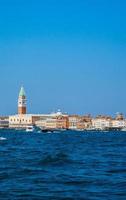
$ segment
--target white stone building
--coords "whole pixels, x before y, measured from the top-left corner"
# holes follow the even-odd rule
[[[78,129],[78,125],[77,127],[79,120],[80,122],[80,117],[77,115],[70,115],[69,118],[69,129],[73,130],[77,130]]]
[[[102,118],[95,118],[93,119],[92,120],[92,128],[96,129],[97,130],[103,130],[107,129],[111,127],[111,120],[110,119]]]
[[[111,122],[112,129],[113,128],[120,128],[118,129],[122,128],[125,128],[126,126],[126,121],[124,120],[119,120],[113,119]]]

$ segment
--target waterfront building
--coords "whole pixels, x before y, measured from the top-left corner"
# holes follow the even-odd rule
[[[77,123],[77,130],[83,130],[87,129],[87,123],[85,121],[81,120]]]
[[[18,115],[9,116],[9,126],[10,128],[25,129],[29,126],[31,125],[35,125],[35,122],[39,120],[40,119],[40,115],[28,114],[16,114]]]
[[[38,127],[43,130],[47,129],[48,130],[55,130],[57,126],[56,127],[57,121],[56,123],[56,118],[44,118],[41,120],[35,122],[37,123],[35,123],[37,127]]]
[[[41,117],[41,119],[37,121],[36,121],[35,125],[40,128],[43,129],[48,129],[46,130],[50,129],[48,130],[53,129],[57,129],[55,130],[60,129],[68,129],[68,117],[66,116],[55,116],[54,118],[54,115],[49,115],[48,117],[44,116],[45,117]]]
[[[77,125],[80,120],[80,116],[78,115],[71,115],[68,117],[69,123],[69,129],[73,130],[77,130],[78,129]]]
[[[92,128],[98,130],[105,130],[111,128],[112,117],[111,119],[111,117],[103,116],[97,116],[97,117],[92,119]]]
[[[78,122],[77,123],[77,129],[80,130],[86,130],[92,127],[92,119],[90,115],[86,116],[81,116]]]
[[[111,122],[111,127],[114,129],[121,129],[126,127],[126,121],[124,119],[122,120],[113,119]]]
[[[68,116],[60,116],[58,117],[57,118],[57,129],[68,129],[69,127],[69,125]]]
[[[63,117],[56,115],[59,113],[51,114],[28,114],[22,115],[16,114],[18,115],[9,116],[9,127],[12,128],[20,128],[24,129],[31,125],[33,125],[37,126],[41,128],[48,128],[57,129],[61,127],[62,128],[63,128],[67,129],[68,125],[68,121],[66,116],[61,116]]]
[[[9,127],[9,117],[0,117],[0,129],[7,128]]]

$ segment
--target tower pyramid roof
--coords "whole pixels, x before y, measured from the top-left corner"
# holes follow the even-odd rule
[[[23,87],[21,87],[20,91],[19,96],[26,96],[25,91]]]

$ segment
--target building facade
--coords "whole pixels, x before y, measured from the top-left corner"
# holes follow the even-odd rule
[[[27,127],[27,126],[31,125],[35,125],[35,122],[39,120],[40,118],[40,116],[29,114],[24,114],[26,115],[20,114],[22,115],[17,115],[9,116],[9,127],[12,128],[26,129]]]
[[[0,129],[7,128],[9,128],[9,118],[7,117],[0,117]]]
[[[101,117],[103,116],[92,119],[92,128],[96,129],[97,130],[105,130],[111,128],[111,123],[112,119],[107,117]]]
[[[126,121],[124,119],[122,120],[113,119],[111,122],[111,127],[114,129],[121,129],[126,127]]]
[[[77,130],[77,128],[78,130],[77,125],[80,120],[80,116],[76,115],[70,115],[69,118],[69,129],[73,130]]]
[[[44,129],[51,130],[49,129],[53,130],[51,129],[55,130],[64,129],[68,129],[68,117],[60,116],[55,116],[55,117],[51,115],[47,117],[46,116],[42,118],[38,121],[35,122],[36,126],[44,130]]]

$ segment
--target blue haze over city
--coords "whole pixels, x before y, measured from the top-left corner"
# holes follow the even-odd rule
[[[1,94],[0,113],[2,115],[16,114],[17,110],[17,103],[18,93],[22,84],[26,90],[28,109],[28,113],[48,113],[56,110],[60,108],[63,112],[82,114],[86,114],[91,113],[92,115],[103,114],[108,114],[112,115],[118,112],[122,112],[126,114],[126,28],[126,0],[68,0],[35,0],[0,0],[0,90]]]

